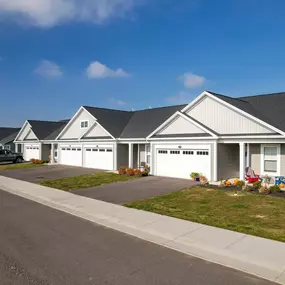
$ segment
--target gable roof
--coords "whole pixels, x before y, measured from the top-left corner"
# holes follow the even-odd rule
[[[285,131],[285,120],[284,116],[285,104],[285,93],[274,93],[270,94],[241,97],[235,98],[220,94],[209,91],[207,92],[218,98],[247,113],[268,124],[282,131]]]
[[[17,135],[20,130],[20,128],[2,128],[1,126],[0,131],[0,144],[2,144],[3,145],[12,141],[16,138]]]
[[[32,120],[28,120],[28,122],[31,126],[34,133],[39,140],[52,140],[56,138],[57,131],[61,128],[62,128],[67,124],[66,121],[52,122],[54,121],[44,121]]]

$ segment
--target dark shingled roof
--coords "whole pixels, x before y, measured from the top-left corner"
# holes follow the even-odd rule
[[[187,105],[179,105],[177,106],[172,106],[149,109],[144,110],[132,111],[126,111],[107,109],[87,106],[83,106],[88,112],[92,114],[105,129],[116,138],[145,138],[158,127],[166,120],[176,112],[181,110]]]
[[[284,114],[285,106],[285,93],[275,93],[271,94],[259,95],[244,97],[235,98],[220,94],[215,93],[210,91],[206,91],[218,98],[232,105],[253,116],[281,130],[281,131],[285,131],[285,118]]]
[[[11,142],[15,139],[17,135],[20,130],[20,128],[0,128],[0,144],[4,145]]]
[[[9,136],[15,133],[19,132],[20,128],[14,128],[0,127],[0,140],[4,139]]]
[[[42,121],[34,120],[28,120],[28,122],[31,126],[34,133],[39,140],[51,140],[56,138],[56,136],[55,136],[60,128],[62,128],[67,124],[64,120],[64,122]]]

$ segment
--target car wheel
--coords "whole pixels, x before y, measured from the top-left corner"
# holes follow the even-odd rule
[[[16,159],[16,163],[22,163],[22,161],[23,161],[21,157],[19,157]]]

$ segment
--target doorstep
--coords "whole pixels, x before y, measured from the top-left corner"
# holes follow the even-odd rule
[[[265,239],[200,224],[147,212],[137,210],[92,199],[35,184],[0,176],[0,189],[11,193],[37,202],[50,207],[119,231],[160,245],[175,250],[216,263],[243,271],[281,284],[285,284],[285,243]]]

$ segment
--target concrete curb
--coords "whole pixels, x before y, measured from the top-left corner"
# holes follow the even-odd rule
[[[120,206],[80,196],[66,192],[30,183],[0,176],[0,189],[70,214],[101,225],[163,246],[180,252],[194,256],[219,264],[246,272],[281,284],[285,284],[285,243],[265,239],[199,224],[156,214],[127,208]]]

